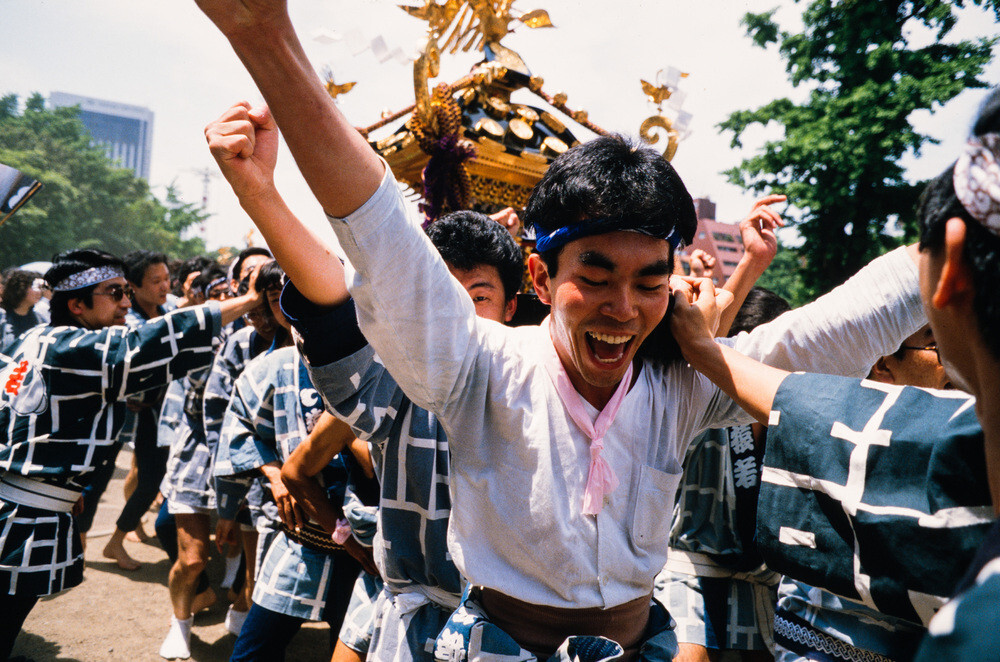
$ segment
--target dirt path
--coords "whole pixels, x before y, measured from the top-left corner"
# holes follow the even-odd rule
[[[126,543],[129,553],[144,565],[136,572],[121,571],[114,562],[103,558],[101,552],[123,505],[122,482],[131,460],[131,453],[125,449],[119,456],[115,475],[99,506],[87,548],[85,578],[81,585],[62,594],[41,600],[29,616],[13,650],[11,662],[45,662],[162,661],[157,652],[168,627],[171,612],[167,587],[169,560],[154,538],[148,543]],[[224,572],[221,560],[213,556],[208,572],[220,598],[215,606],[195,616],[191,642],[192,660],[200,662],[223,662],[229,658],[236,637],[226,631],[223,622],[228,604],[224,589],[217,588]],[[328,661],[328,637],[326,624],[307,624],[295,638],[287,652],[287,659],[305,662]],[[153,512],[146,515],[146,531],[153,534]]]

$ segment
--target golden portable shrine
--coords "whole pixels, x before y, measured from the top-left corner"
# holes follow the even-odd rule
[[[429,223],[445,212],[467,208],[492,213],[508,206],[522,211],[533,188],[554,158],[580,142],[571,129],[579,125],[600,136],[608,132],[589,120],[586,110],[570,108],[566,93],[548,94],[542,78],[531,73],[520,56],[500,43],[515,23],[532,29],[553,27],[546,10],[538,9],[521,13],[514,10],[514,0],[425,0],[421,6],[400,6],[405,12],[427,23],[427,37],[413,66],[414,103],[358,130],[366,136],[409,115],[408,119],[389,135],[370,142],[374,149],[386,159],[398,180],[411,187],[420,199],[420,208]],[[657,107],[657,113],[643,121],[638,135],[649,144],[655,144],[666,135],[665,159],[672,159],[681,135],[662,108],[675,90],[674,85],[642,82],[643,91]],[[468,74],[451,83],[442,82],[430,87],[438,74],[441,56],[475,50],[483,51],[484,57]],[[512,94],[524,88],[546,103],[549,109],[511,101]],[[326,85],[333,97],[348,92],[354,83],[337,85],[330,74]]]

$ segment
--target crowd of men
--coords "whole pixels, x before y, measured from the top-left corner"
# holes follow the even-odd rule
[[[552,163],[519,218],[536,243],[525,263],[510,213],[453,212],[420,229],[387,166],[340,114],[307,61],[281,3],[197,0],[243,61],[269,106],[233,105],[205,129],[209,150],[270,249],[247,248],[226,265],[204,257],[177,263],[149,250],[118,257],[96,250],[67,250],[43,273],[14,270],[5,276],[0,327],[0,657],[6,658],[37,600],[80,584],[86,535],[123,445],[134,448],[127,500],[102,554],[127,571],[138,568],[124,542],[144,533],[140,518],[157,502],[156,536],[171,559],[161,658],[188,659],[195,616],[218,600],[206,567],[212,545],[226,550],[224,586],[233,588],[225,625],[235,636],[231,660],[279,660],[303,622],[327,621],[331,645],[315,659],[386,662],[487,660],[1000,660],[1000,305],[1000,90],[989,95],[957,160],[927,186],[919,208],[920,243],[883,255],[835,290],[798,309],[753,284],[776,254],[774,196],[758,202],[741,225],[746,254],[722,290],[706,278],[677,269],[676,256],[694,237],[693,202],[676,170],[658,154],[611,135],[573,148]],[[337,235],[345,260],[292,214],[273,184],[279,129]],[[525,268],[544,317],[516,314]]]

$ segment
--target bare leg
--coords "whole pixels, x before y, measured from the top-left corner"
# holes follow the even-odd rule
[[[140,563],[129,555],[124,547],[124,542],[127,532],[121,530],[116,528],[114,532],[111,536],[103,551],[103,556],[116,561],[117,565],[122,569],[132,571],[137,570],[141,567]]]
[[[177,558],[169,573],[168,583],[173,613],[169,630],[159,650],[160,656],[169,659],[186,659],[190,657],[190,640],[194,594],[199,576],[207,564],[209,539],[209,517],[204,514],[175,514],[177,534]]]
[[[355,651],[338,639],[330,662],[363,662],[364,658],[361,654]]]
[[[144,528],[144,521],[141,519],[139,526],[134,530],[127,533],[124,539],[131,542],[145,543],[151,538],[146,532]]]
[[[126,501],[132,496],[138,484],[138,468],[134,452],[133,454],[130,468],[123,484],[123,493]],[[141,521],[140,524],[134,531],[127,532],[124,539],[133,542],[146,542],[149,538],[145,531]]]
[[[218,598],[214,590],[210,587],[204,591],[195,595],[192,600],[191,605],[191,610],[192,614],[196,614],[204,610],[209,608],[215,604]]]
[[[210,529],[209,517],[204,514],[176,514],[178,541],[178,558],[170,570],[168,583],[174,615],[178,620],[186,620],[192,615],[194,594],[199,576],[207,564]]]
[[[255,564],[258,535],[256,531],[249,531],[243,530],[241,533],[241,540],[246,560],[246,580],[244,584],[243,590],[234,603],[234,608],[240,611],[248,611],[251,605],[251,601],[255,579]]]

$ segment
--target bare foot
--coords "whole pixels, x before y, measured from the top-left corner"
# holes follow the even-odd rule
[[[193,597],[191,608],[192,615],[209,608],[215,604],[217,600],[217,596],[213,590],[209,588]]]
[[[124,547],[111,541],[105,547],[103,551],[103,557],[110,559],[115,560],[117,565],[122,569],[130,571],[138,570],[142,565],[127,553]]]
[[[125,536],[125,540],[130,542],[145,543],[150,540],[150,536],[145,532],[142,522],[134,531],[128,532]]]

